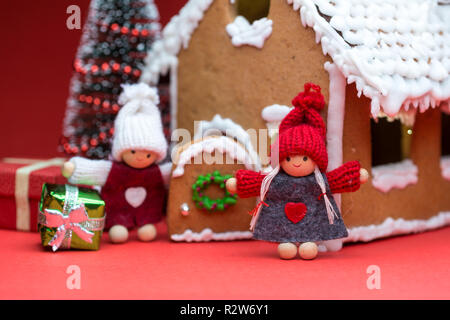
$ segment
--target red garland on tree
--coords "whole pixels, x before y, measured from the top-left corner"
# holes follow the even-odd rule
[[[83,31],[81,42],[74,63],[75,72],[71,82],[70,95],[66,112],[63,135],[60,145],[60,149],[70,156],[79,155],[90,158],[103,159],[109,158],[112,136],[114,132],[114,120],[120,108],[117,102],[122,89],[121,84],[137,82],[145,65],[144,60],[148,51],[155,40],[159,38],[160,34],[159,14],[153,0],[92,0],[88,19]],[[170,122],[168,94],[167,85],[161,84],[160,92],[161,98],[160,106],[165,126]],[[166,129],[166,137],[170,133]]]

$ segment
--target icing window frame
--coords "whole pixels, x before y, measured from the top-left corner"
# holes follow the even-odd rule
[[[450,181],[450,106],[448,103],[443,107],[441,107],[441,155],[440,162],[441,174],[444,179]]]
[[[375,120],[371,119],[372,176],[372,186],[385,194],[393,189],[403,189],[410,185],[418,183],[418,169],[410,157],[410,150],[413,136],[414,128],[415,111],[408,113],[401,113],[393,118],[389,117],[384,114],[380,114]]]

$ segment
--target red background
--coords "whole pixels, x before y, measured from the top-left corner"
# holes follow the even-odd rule
[[[66,8],[71,5],[79,5],[82,13],[82,25],[85,21],[88,13],[89,0],[41,0],[39,1],[3,1],[0,13],[0,35],[2,40],[0,46],[1,75],[0,82],[0,157],[21,157],[46,158],[61,155],[56,151],[61,131],[69,89],[69,82],[72,75],[72,64],[83,30],[69,30],[66,26],[67,13]],[[155,0],[160,12],[162,25],[167,23],[173,15],[177,13],[186,0]]]
[[[157,242],[150,244],[138,242],[134,232],[130,243],[117,247],[108,243],[105,236],[101,250],[97,253],[69,251],[52,254],[41,250],[37,234],[0,230],[0,250],[5,258],[0,261],[0,299],[33,298],[85,299],[114,298],[181,299],[304,299],[325,298],[346,299],[350,298],[379,299],[448,299],[450,291],[448,267],[450,257],[449,228],[412,236],[391,238],[370,243],[346,246],[341,252],[324,254],[314,261],[283,261],[277,258],[275,245],[259,241],[189,244],[170,243],[164,224],[160,224]],[[66,28],[66,8],[73,4],[80,5],[85,22],[89,0],[42,0],[38,1],[3,1],[0,12],[1,60],[0,94],[0,158],[4,156],[45,158],[58,155],[56,148],[60,136],[73,60],[81,34],[80,30],[71,31]],[[175,14],[186,0],[156,0],[163,25]],[[80,265],[83,277],[81,290],[66,289],[67,265]],[[378,265],[382,271],[381,290],[369,290],[366,285],[368,277],[366,270],[369,265]]]

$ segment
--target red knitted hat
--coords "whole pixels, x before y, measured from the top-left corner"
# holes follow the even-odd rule
[[[319,86],[311,83],[304,84],[304,92],[299,93],[292,101],[294,108],[282,121],[279,128],[278,146],[279,150],[279,162],[283,161],[288,156],[294,154],[307,155],[316,163],[322,172],[326,170],[328,163],[328,158],[325,141],[326,135],[326,129],[325,124],[319,112],[324,108],[325,102]],[[277,144],[272,145],[271,154],[276,151]]]

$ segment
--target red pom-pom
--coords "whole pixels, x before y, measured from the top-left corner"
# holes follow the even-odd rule
[[[304,91],[299,93],[292,101],[292,105],[297,108],[312,108],[318,111],[322,110],[325,105],[325,101],[323,96],[321,93],[321,89],[318,85],[311,83],[306,83],[304,86]]]

